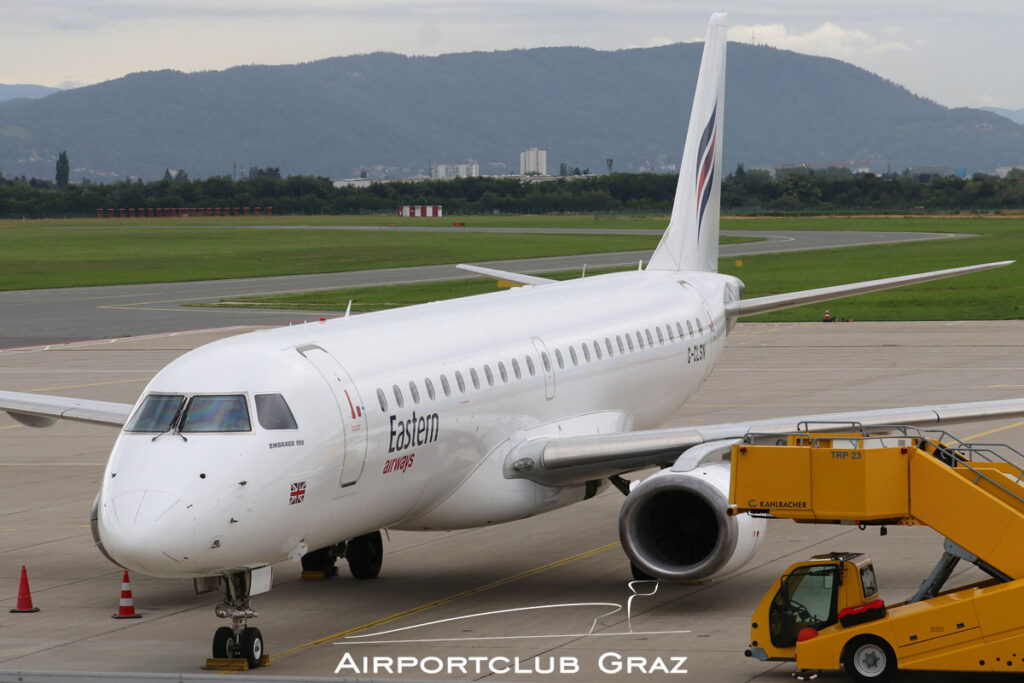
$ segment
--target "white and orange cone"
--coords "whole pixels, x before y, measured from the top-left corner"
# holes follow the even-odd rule
[[[27,571],[25,566],[22,566],[19,587],[17,603],[16,607],[10,610],[11,613],[31,613],[38,612],[40,609],[33,606],[32,600],[27,577]]]
[[[117,619],[123,619],[140,618],[141,616],[135,612],[132,593],[129,580],[129,575],[126,569],[123,575],[121,594],[118,612],[111,617]]]

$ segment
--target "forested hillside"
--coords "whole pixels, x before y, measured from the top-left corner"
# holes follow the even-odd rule
[[[602,173],[610,157],[615,171],[672,171],[679,160],[702,45],[679,44],[611,52],[568,47],[417,57],[380,53],[288,66],[253,66],[187,74],[170,71],[139,73],[108,82],[0,105],[0,174],[52,179],[58,152],[68,150],[72,180],[160,179],[167,168],[185,169],[192,178],[234,174],[235,167],[274,166],[284,173],[352,177],[360,174],[406,176],[427,171],[429,162],[477,160],[483,174],[519,173],[518,153],[532,146],[547,150],[549,171],[557,173],[561,163]],[[1024,127],[981,109],[947,109],[847,63],[760,46],[733,44],[729,47],[724,166],[771,167],[784,163],[870,160],[878,171],[922,165],[965,167],[971,172],[1024,163]]]

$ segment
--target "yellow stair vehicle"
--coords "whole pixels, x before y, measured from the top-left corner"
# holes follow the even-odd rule
[[[927,432],[904,426],[868,433],[855,424],[838,431],[815,432],[800,424],[801,432],[773,438],[775,445],[759,445],[765,436],[751,435],[732,449],[730,510],[809,523],[848,523],[884,525],[927,525],[947,538],[938,564],[911,599],[890,606],[879,600],[872,563],[866,555],[850,553],[820,555],[789,567],[763,598],[752,619],[749,656],[764,660],[796,660],[799,678],[842,666],[857,681],[882,681],[901,669],[927,670],[1024,672],[1024,469],[1024,455],[1007,445],[962,443],[944,432]],[[954,589],[942,588],[960,560],[972,562],[991,578]]]

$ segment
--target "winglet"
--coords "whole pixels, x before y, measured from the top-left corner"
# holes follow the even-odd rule
[[[651,270],[693,271],[717,271],[723,136],[727,31],[725,13],[715,13],[709,23],[687,133],[670,223],[647,267]]]

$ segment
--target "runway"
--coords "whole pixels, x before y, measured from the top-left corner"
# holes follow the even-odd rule
[[[611,680],[606,653],[654,659],[685,656],[686,674],[617,674],[624,680],[789,681],[794,665],[745,659],[750,615],[761,595],[788,564],[820,551],[867,551],[874,555],[882,596],[890,602],[910,596],[940,556],[941,540],[923,528],[891,528],[886,537],[851,526],[800,526],[780,520],[770,522],[767,539],[750,565],[733,577],[701,586],[662,585],[654,596],[634,598],[629,617],[602,602],[625,607],[630,596],[628,563],[617,545],[617,512],[623,497],[613,491],[558,512],[495,527],[446,533],[394,532],[386,542],[383,575],[373,582],[357,582],[345,576],[319,582],[300,582],[298,562],[275,566],[275,590],[253,599],[273,663],[252,678],[304,676],[335,680],[357,674],[347,667],[334,674],[347,653],[358,664],[364,656],[520,658],[520,673],[377,674],[384,679],[563,681]],[[2,414],[0,426],[0,682],[15,679],[11,671],[101,671],[200,674],[218,621],[212,612],[219,595],[193,596],[190,582],[132,575],[135,605],[142,619],[115,622],[122,574],[92,547],[87,518],[115,432],[103,427],[62,423],[46,431],[28,429]],[[704,386],[670,424],[696,424],[816,412],[1017,397],[1024,393],[1024,321],[971,322],[739,324],[730,337],[723,358]],[[130,402],[159,367],[195,346],[241,330],[235,328],[0,352],[0,387]],[[1002,421],[959,426],[953,433],[1024,447],[1024,422]],[[13,614],[21,565],[27,566],[37,614]],[[578,661],[580,672],[540,673],[561,658]],[[962,675],[903,674],[904,681],[961,681]],[[828,673],[821,681],[847,680],[842,674]],[[383,631],[440,622],[387,635]],[[559,604],[571,607],[509,612]],[[971,680],[1006,680],[992,675]]]
[[[318,318],[318,312],[191,307],[187,304],[216,302],[224,298],[384,284],[410,283],[475,277],[448,264],[429,266],[259,278],[0,292],[0,349],[87,339],[129,336],[234,325],[285,324]],[[721,246],[721,255],[727,257],[873,244],[885,244],[958,236],[943,233],[828,231],[726,231],[722,234],[758,238],[762,241]],[[482,265],[520,272],[538,273],[609,266],[635,264],[650,257],[648,251],[487,262]],[[489,230],[521,232],[550,232],[546,229],[506,228]],[[430,231],[465,230],[461,228],[421,228]]]

